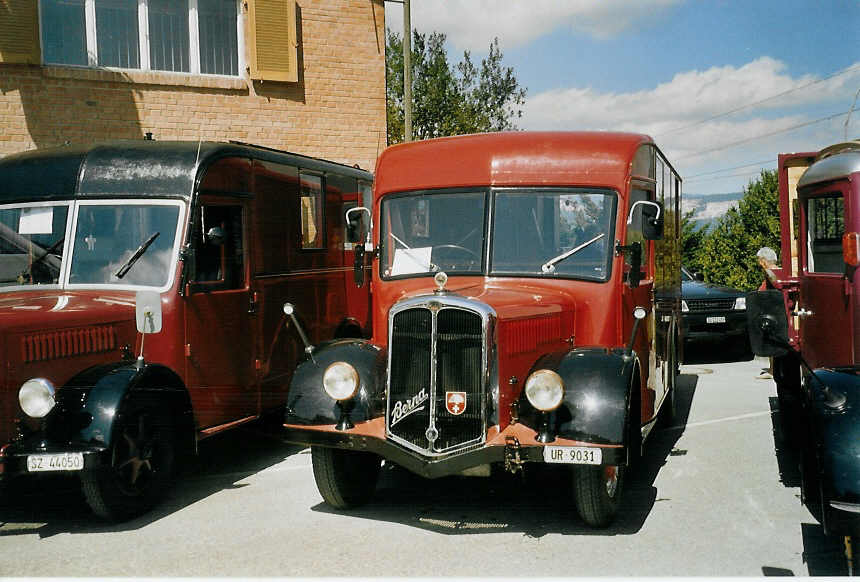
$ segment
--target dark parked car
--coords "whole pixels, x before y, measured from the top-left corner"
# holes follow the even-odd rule
[[[753,356],[750,347],[747,329],[745,293],[739,290],[703,282],[700,278],[682,267],[681,271],[682,285],[682,324],[684,343],[684,363],[751,360]]]

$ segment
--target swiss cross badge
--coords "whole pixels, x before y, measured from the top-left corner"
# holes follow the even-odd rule
[[[466,397],[466,392],[446,392],[446,408],[449,413],[453,415],[460,415],[465,411],[467,402]]]

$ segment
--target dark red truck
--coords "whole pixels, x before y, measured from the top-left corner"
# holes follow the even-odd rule
[[[371,267],[373,337],[341,340],[312,348],[309,358],[299,366],[291,384],[286,421],[289,441],[311,445],[315,480],[325,501],[338,509],[364,503],[372,497],[382,458],[430,479],[453,474],[491,477],[493,465],[515,473],[533,463],[551,464],[568,473],[571,486],[560,494],[562,501],[574,500],[585,523],[607,527],[617,513],[627,467],[636,459],[661,409],[672,409],[680,328],[679,177],[650,138],[639,134],[513,132],[445,138],[392,146],[379,157],[372,205],[358,211],[372,218],[372,232],[366,246]]]
[[[851,537],[860,529],[860,276],[857,272],[860,265],[860,141],[834,145],[819,152],[779,155],[779,176],[783,269],[777,273],[776,289],[749,294],[747,301],[751,341],[755,353],[774,357],[774,372],[783,420],[782,429],[798,448],[802,475],[802,495],[804,503],[821,522],[826,532]]]
[[[11,155],[0,160],[0,373],[0,479],[56,471],[79,473],[88,502],[102,516],[121,520],[146,509],[165,491],[184,453],[194,453],[199,440],[283,408],[290,379],[304,347],[282,305],[290,301],[303,316],[306,333],[314,341],[368,335],[368,288],[353,284],[353,245],[347,242],[344,212],[370,198],[371,173],[314,158],[234,143],[140,141],[79,148],[70,147]]]

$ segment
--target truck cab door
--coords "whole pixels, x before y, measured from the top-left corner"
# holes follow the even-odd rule
[[[800,296],[796,311],[799,321],[799,331],[802,351],[811,366],[847,365],[852,363],[854,351],[853,342],[857,341],[851,309],[852,303],[852,286],[847,279],[842,249],[842,238],[848,218],[845,192],[847,188],[847,182],[840,185],[830,185],[810,193],[804,193],[801,205],[801,230],[799,254],[802,258],[800,284]]]
[[[646,422],[653,418],[656,406],[662,400],[665,389],[663,378],[663,364],[657,344],[657,314],[654,284],[655,274],[655,261],[653,255],[654,243],[646,238],[639,226],[642,205],[634,206],[636,202],[645,201],[654,202],[656,197],[653,185],[643,183],[642,185],[633,184],[624,217],[629,216],[633,208],[634,221],[627,226],[624,244],[628,248],[632,245],[639,244],[641,251],[640,281],[636,282],[636,275],[633,271],[637,268],[631,250],[624,253],[625,267],[624,298],[622,303],[625,337],[629,337],[633,324],[633,310],[637,307],[644,307],[649,313],[640,325],[633,347],[640,359],[642,379],[645,384],[645,389],[641,397],[642,422]]]
[[[217,196],[202,196],[193,224],[194,269],[190,280],[185,312],[186,358],[186,373],[199,428],[204,429],[259,414],[259,403],[256,374],[253,363],[254,341],[253,325],[255,316],[249,285],[247,227],[249,223],[249,206],[246,200],[237,197]]]

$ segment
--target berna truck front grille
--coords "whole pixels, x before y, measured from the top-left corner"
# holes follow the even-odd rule
[[[430,455],[446,454],[482,443],[486,432],[486,328],[480,314],[461,308],[432,302],[427,305],[412,307],[395,312],[390,325],[387,424],[388,435],[408,448]]]

